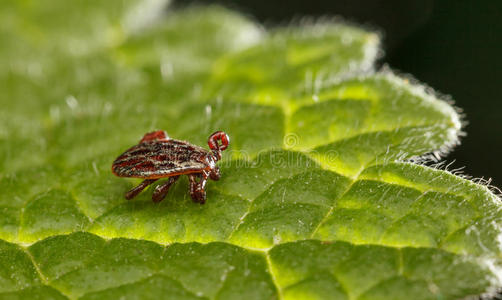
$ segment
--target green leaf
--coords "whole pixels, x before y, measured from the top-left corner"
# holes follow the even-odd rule
[[[502,283],[502,206],[499,198],[486,187],[444,171],[413,163],[440,156],[458,143],[462,123],[455,109],[419,83],[395,75],[389,70],[374,70],[380,42],[377,34],[329,20],[307,22],[267,32],[247,18],[220,7],[194,7],[162,13],[161,1],[58,1],[7,1],[0,11],[0,87],[0,191],[0,298],[48,298],[289,299],[454,299],[495,291]],[[182,177],[159,205],[151,201],[151,187],[130,202],[122,196],[141,181],[116,177],[110,171],[112,160],[153,129],[166,129],[170,136],[204,146],[208,135],[217,130],[225,130],[231,138],[231,147],[223,153],[221,181],[208,183],[206,205],[191,202],[187,179]]]

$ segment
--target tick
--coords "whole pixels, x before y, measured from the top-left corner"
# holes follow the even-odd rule
[[[194,202],[204,204],[206,200],[206,194],[205,189],[208,178],[217,181],[220,177],[220,171],[216,164],[221,158],[221,152],[229,146],[229,137],[224,131],[218,131],[212,134],[208,140],[210,151],[185,141],[177,140],[169,138],[165,131],[160,130],[145,134],[138,144],[132,147],[119,156],[112,164],[112,172],[118,177],[132,177],[145,179],[140,184],[126,193],[125,198],[129,200],[135,197],[149,185],[162,178],[169,178],[166,182],[155,187],[152,197],[153,202],[160,202],[165,198],[170,187],[178,180],[181,175],[187,175],[190,183],[190,195]]]

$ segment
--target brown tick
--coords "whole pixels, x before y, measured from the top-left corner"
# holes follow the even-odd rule
[[[152,196],[153,202],[161,202],[167,194],[170,187],[179,179],[180,175],[187,175],[190,183],[190,194],[194,202],[204,204],[206,200],[205,188],[208,177],[213,180],[219,180],[220,172],[216,162],[221,159],[221,152],[229,146],[229,136],[222,131],[215,132],[208,138],[209,151],[201,147],[193,145],[185,141],[170,139],[164,131],[160,130],[145,134],[138,144],[132,147],[118,157],[112,164],[112,172],[119,177],[127,177],[144,178],[145,180],[125,194],[125,199],[132,199],[148,186],[161,178],[170,178],[164,183],[156,186]]]

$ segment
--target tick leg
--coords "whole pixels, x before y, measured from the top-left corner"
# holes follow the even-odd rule
[[[199,203],[204,204],[206,201],[206,193],[205,188],[207,181],[208,175],[209,177],[209,172],[203,172],[200,180],[198,185]]]
[[[196,194],[197,187],[198,185],[197,178],[200,177],[198,174],[189,174],[188,176],[190,184],[190,193],[191,197],[194,202],[198,202],[198,200]]]
[[[169,138],[169,137],[166,132],[162,130],[158,130],[158,131],[151,132],[144,135],[140,142],[141,143],[149,141],[164,140],[168,140]]]
[[[194,175],[189,175],[190,185],[190,194],[194,202],[197,202],[201,204],[204,204],[206,200],[206,195],[205,188],[209,174],[210,173],[205,171],[200,174]],[[197,176],[199,179],[198,183],[197,181]]]
[[[179,179],[179,176],[171,176],[173,177],[169,177],[168,181],[162,184],[157,186],[154,191],[152,196],[152,200],[157,203],[163,200],[166,196],[168,192],[170,187]]]
[[[157,180],[158,179],[146,179],[137,186],[132,189],[125,194],[125,197],[128,201],[136,196],[148,186]]]

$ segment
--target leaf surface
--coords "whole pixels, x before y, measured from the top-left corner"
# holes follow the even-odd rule
[[[377,34],[328,20],[266,31],[243,16],[219,7],[194,7],[161,14],[163,1],[111,1],[107,3],[7,1],[1,11],[1,57],[0,169],[0,298],[85,298],[268,299],[402,299],[412,295],[416,299],[456,299],[493,290],[501,285],[501,202],[488,188],[443,171],[410,162],[425,155],[445,153],[458,142],[462,124],[455,109],[420,84],[373,67],[380,48]],[[122,195],[140,181],[114,177],[109,169],[113,159],[153,129],[165,129],[170,136],[204,146],[213,130],[225,130],[231,138],[231,147],[223,153],[221,181],[208,183],[208,201],[204,206],[192,202],[188,194],[188,180],[182,177],[160,204],[151,202],[151,188],[129,202]]]

